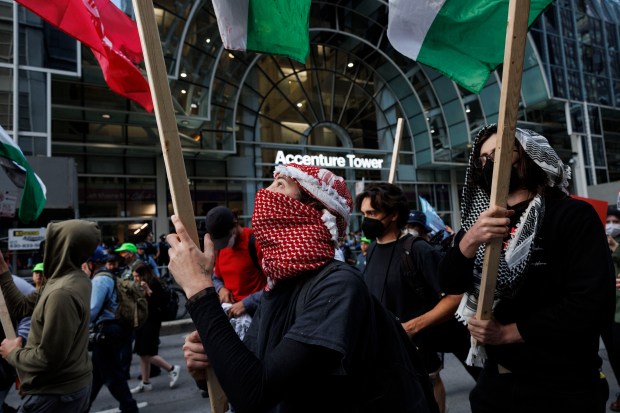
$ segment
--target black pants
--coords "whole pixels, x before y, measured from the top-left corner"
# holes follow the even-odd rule
[[[560,378],[556,378],[552,372],[543,378],[537,379],[530,374],[499,373],[497,364],[487,362],[480,375],[476,385],[470,394],[470,401],[472,413],[547,413],[551,412],[572,413],[604,413],[609,392],[607,380],[596,375],[581,381],[573,386],[558,383],[567,381]]]
[[[71,393],[59,395],[55,394],[46,394],[26,395],[23,399],[18,412],[19,413],[35,412],[40,413],[78,413],[87,412],[89,404],[90,385]]]
[[[129,413],[138,412],[137,403],[133,397],[128,386],[126,373],[122,358],[123,351],[131,340],[130,330],[123,327],[119,324],[115,322],[107,322],[102,325],[99,331],[104,338],[94,343],[92,355],[93,371],[93,382],[91,396],[90,400],[91,404],[96,398],[102,386],[105,384],[114,398],[120,403],[119,408],[122,413]]]
[[[620,323],[614,322],[609,330],[603,332],[601,336],[606,349],[610,365],[614,374],[616,382],[620,385]]]

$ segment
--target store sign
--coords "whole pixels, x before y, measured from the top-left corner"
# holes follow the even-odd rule
[[[292,163],[328,168],[333,167],[347,167],[361,169],[381,169],[383,165],[384,160],[379,158],[367,158],[357,157],[352,154],[345,155],[345,157],[335,156],[327,156],[322,154],[316,155],[286,154],[281,150],[276,153],[275,163],[287,164]]]
[[[26,229],[9,229],[9,250],[38,250],[42,241],[45,239],[46,229],[44,228],[31,228]]]

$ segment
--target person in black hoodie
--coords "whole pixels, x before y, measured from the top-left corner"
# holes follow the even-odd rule
[[[204,238],[205,252],[201,252],[176,216],[171,217],[177,233],[168,236],[171,271],[188,296],[188,309],[198,330],[186,339],[184,350],[188,369],[195,379],[204,384],[206,361],[205,351],[224,391],[236,413],[253,412],[301,413],[308,412],[380,412],[420,413],[437,411],[429,380],[413,347],[399,324],[368,291],[358,270],[350,265],[333,260],[338,239],[345,236],[353,201],[344,180],[327,170],[312,166],[289,164],[276,166],[274,182],[267,188],[257,191],[252,219],[252,228],[263,253],[262,267],[268,278],[268,285],[251,325],[242,342],[234,331],[221,307],[211,280],[214,257],[213,243],[208,235]]]
[[[593,207],[586,202],[569,197],[567,191],[570,168],[563,163],[544,137],[532,131],[517,128],[511,160],[512,167],[506,208],[489,204],[497,135],[497,125],[489,125],[481,130],[474,141],[461,202],[462,222],[454,244],[441,263],[439,275],[442,289],[450,294],[465,293],[456,314],[466,323],[475,343],[470,353],[470,362],[485,366],[470,396],[472,413],[493,412],[604,412],[608,393],[607,383],[600,376],[599,337],[612,321],[614,302],[614,273],[602,223]],[[475,319],[486,243],[498,239],[504,241],[499,263],[493,313],[490,320]]]

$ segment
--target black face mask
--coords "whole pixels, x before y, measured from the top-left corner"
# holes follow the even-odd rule
[[[516,227],[517,223],[521,218],[523,214],[527,209],[530,203],[530,200],[526,200],[519,203],[513,206],[507,204],[507,208],[510,209],[514,210],[515,212],[510,218],[510,226],[511,228]]]
[[[490,159],[487,159],[482,170],[482,176],[481,174],[479,185],[487,194],[491,194],[492,181],[494,164],[494,160]],[[509,186],[509,193],[510,193],[519,188],[521,184],[517,168],[512,164]]]
[[[369,238],[374,239],[379,237],[384,234],[385,228],[384,224],[379,220],[371,218],[364,218],[362,223],[361,228],[365,236]]]

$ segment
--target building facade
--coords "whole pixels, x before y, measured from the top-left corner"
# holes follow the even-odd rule
[[[386,38],[388,10],[387,0],[312,1],[310,21],[310,54],[304,65],[281,57],[224,50],[210,1],[155,1],[155,9],[198,228],[208,210],[218,204],[240,209],[246,219],[251,216],[255,192],[271,180],[275,163],[305,158],[326,166],[345,177],[353,195],[366,183],[388,180],[398,117],[405,119],[395,181],[405,189],[413,209],[418,207],[418,194],[430,202],[450,226],[459,227],[458,196],[473,135],[483,124],[497,122],[502,72],[494,72],[480,95],[470,93],[442,75],[397,53]],[[143,237],[147,230],[159,235],[167,232],[172,209],[155,116],[109,90],[92,52],[12,1],[0,0],[0,123],[15,139],[29,157],[61,157],[75,160],[78,201],[67,208],[48,207],[34,226],[45,226],[50,219],[77,217],[99,221],[105,237],[126,240]],[[563,159],[574,167],[572,193],[587,197],[589,188],[620,180],[620,5],[614,0],[558,0],[533,25],[527,39],[518,123],[547,137]],[[14,219],[0,218],[3,227],[22,225]],[[357,229],[362,218],[354,214],[350,228]],[[119,6],[132,15],[131,3],[124,0]]]

